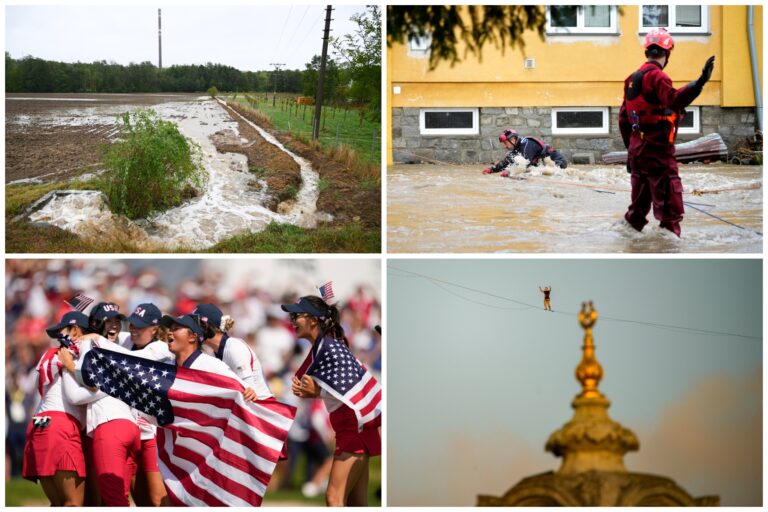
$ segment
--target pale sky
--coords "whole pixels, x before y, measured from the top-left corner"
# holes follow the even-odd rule
[[[582,301],[592,300],[599,315],[593,334],[605,375],[599,389],[612,401],[609,416],[637,434],[641,451],[624,456],[628,470],[668,476],[694,496],[719,494],[723,505],[761,505],[762,494],[762,339],[684,333],[632,323],[609,321],[607,317],[762,337],[762,262],[758,260],[519,260],[389,260],[387,295],[387,410],[388,504],[393,505],[474,506],[477,494],[500,496],[526,476],[557,469],[562,461],[543,449],[548,437],[572,417],[571,402],[581,389],[573,374],[580,359],[584,332],[576,318]],[[532,308],[418,278],[394,268],[416,272],[530,304]],[[552,313],[543,311],[539,286],[552,285]]]
[[[204,64],[208,62],[230,65],[243,71],[252,71],[273,69],[272,63],[285,63],[284,69],[303,69],[313,56],[321,54],[326,4],[270,6],[243,5],[238,6],[158,4],[152,5],[118,6],[94,5],[82,6],[56,5],[6,6],[6,49],[15,59],[29,55],[45,59],[69,62],[90,62],[104,60],[124,64],[148,61],[158,65],[158,30],[157,9],[162,8],[162,31],[163,67],[179,64]],[[355,14],[365,12],[365,5],[334,5],[330,34],[338,38],[358,28],[349,18]]]

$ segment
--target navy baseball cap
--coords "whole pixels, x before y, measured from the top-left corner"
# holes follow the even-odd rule
[[[158,307],[151,303],[142,303],[144,304],[139,304],[129,318],[129,322],[130,324],[141,328],[160,325],[160,319],[162,318],[162,314]]]
[[[161,318],[160,325],[171,328],[174,325],[180,325],[189,329],[197,335],[200,342],[204,341],[204,333],[202,328],[199,323],[200,316],[196,314],[188,314],[177,317],[166,315]]]
[[[281,309],[289,313],[307,313],[313,316],[320,318],[327,316],[328,312],[323,312],[318,309],[305,297],[301,297],[297,302],[293,304],[281,305]]]
[[[119,305],[107,302],[100,302],[93,307],[88,318],[98,320],[100,321],[116,318],[123,320],[127,317],[119,312]]]
[[[50,338],[57,339],[60,332],[64,327],[78,326],[85,330],[89,329],[89,320],[87,316],[81,312],[77,311],[71,311],[62,316],[59,323],[46,329],[46,332]]]
[[[201,320],[219,329],[223,314],[221,310],[215,304],[198,304],[192,313],[200,316]]]

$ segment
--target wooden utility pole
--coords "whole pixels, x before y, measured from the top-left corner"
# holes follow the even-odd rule
[[[326,66],[328,46],[332,10],[332,6],[328,5],[326,9],[326,16],[322,51],[322,55],[319,73],[315,105],[315,112],[313,122],[312,140],[317,140],[320,134],[320,127],[323,98],[323,94],[324,78]]]
[[[158,43],[159,59],[158,68],[162,70],[162,49],[161,26],[161,9],[158,9]]]
[[[287,65],[284,63],[271,63],[269,64],[275,67],[274,92],[273,97],[273,108],[275,107],[276,103],[277,78],[279,72],[281,67]]]

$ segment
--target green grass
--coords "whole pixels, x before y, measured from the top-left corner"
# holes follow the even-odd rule
[[[372,122],[364,111],[362,121],[359,110],[330,107],[323,107],[324,119],[321,123],[320,144],[325,149],[333,149],[336,145],[336,135],[338,126],[338,144],[352,147],[363,162],[379,165],[381,158],[381,127],[379,118]],[[306,140],[311,139],[313,120],[315,105],[296,105],[296,97],[284,95],[278,98],[275,107],[272,106],[272,94],[266,101],[263,94],[252,93],[244,96],[228,96],[229,100],[234,100],[248,107],[257,109],[270,118],[274,126],[279,130],[289,132],[294,136]]]
[[[256,179],[260,179],[266,175],[269,171],[266,169],[255,166],[250,166],[249,171],[253,174]]]
[[[90,241],[64,230],[51,226],[43,227],[23,221],[11,222],[25,207],[52,190],[72,189],[103,190],[104,181],[97,177],[87,180],[61,183],[13,185],[6,188],[6,251],[10,253],[126,253],[149,252],[138,249],[128,235],[116,232],[113,238]],[[291,225],[272,223],[261,233],[237,235],[214,246],[206,252],[215,253],[376,253],[381,251],[381,232],[376,229],[365,229],[358,224],[340,227],[322,226],[315,229],[305,229]],[[165,250],[158,248],[152,252],[171,252],[178,253],[199,252],[190,250]]]
[[[6,481],[5,498],[5,507],[30,506],[45,506],[49,504],[40,485],[17,477]],[[298,462],[293,476],[292,485],[295,489],[268,491],[265,497],[263,505],[268,506],[287,502],[317,505],[324,505],[324,498],[322,494],[314,498],[305,498],[300,491],[304,469],[305,459],[301,458]],[[380,507],[382,502],[377,495],[377,491],[381,488],[381,457],[372,457],[369,463],[370,472],[369,485],[369,506]]]
[[[318,184],[318,188],[320,193],[321,193],[326,190],[331,186],[331,182],[329,180],[322,178],[320,178]]]
[[[359,223],[341,227],[321,226],[315,229],[306,229],[287,224],[280,224],[272,222],[262,232],[241,234],[221,242],[211,248],[206,252],[220,253],[376,253],[381,251],[381,234],[379,229],[366,230]]]
[[[326,502],[323,494],[313,498],[307,498],[303,496],[300,490],[303,483],[303,477],[305,470],[306,459],[303,456],[297,461],[297,465],[294,471],[291,483],[292,489],[274,490],[268,491],[263,502],[263,506],[268,506],[281,503],[302,503],[323,506]],[[381,488],[381,456],[369,458],[368,506],[377,507],[381,506],[381,500],[379,496]]]
[[[50,504],[42,490],[41,486],[30,481],[17,477],[6,481],[5,498],[5,507],[30,506],[45,506]]]
[[[97,190],[104,191],[105,185],[102,179],[97,177],[86,180],[76,180],[64,182],[57,182],[38,184],[24,184],[10,185],[6,186],[6,197],[5,210],[6,216],[15,216],[21,213],[24,207],[29,205],[49,192],[55,190]]]

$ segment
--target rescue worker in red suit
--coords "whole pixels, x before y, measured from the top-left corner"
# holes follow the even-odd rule
[[[644,45],[647,62],[625,80],[625,95],[619,114],[619,127],[624,143],[628,150],[627,170],[631,173],[631,203],[625,215],[625,220],[640,232],[647,223],[646,217],[652,205],[655,218],[660,221],[660,226],[680,236],[680,222],[683,217],[682,185],[679,177],[674,144],[680,119],[686,107],[698,97],[705,83],[710,79],[714,66],[714,55],[708,59],[699,78],[679,89],[675,89],[670,78],[663,70],[669,61],[675,43],[669,33],[662,28],[652,30],[646,35]]]
[[[530,165],[537,166],[540,160],[548,156],[554,161],[557,166],[563,169],[567,167],[567,163],[564,157],[556,150],[547,144],[541,139],[533,137],[521,137],[517,131],[513,129],[506,129],[499,135],[499,140],[506,148],[508,152],[504,159],[495,163],[491,166],[483,171],[484,174],[496,173],[501,171],[501,176],[507,177],[510,174],[504,169],[513,163],[515,156],[520,155],[526,159]]]

